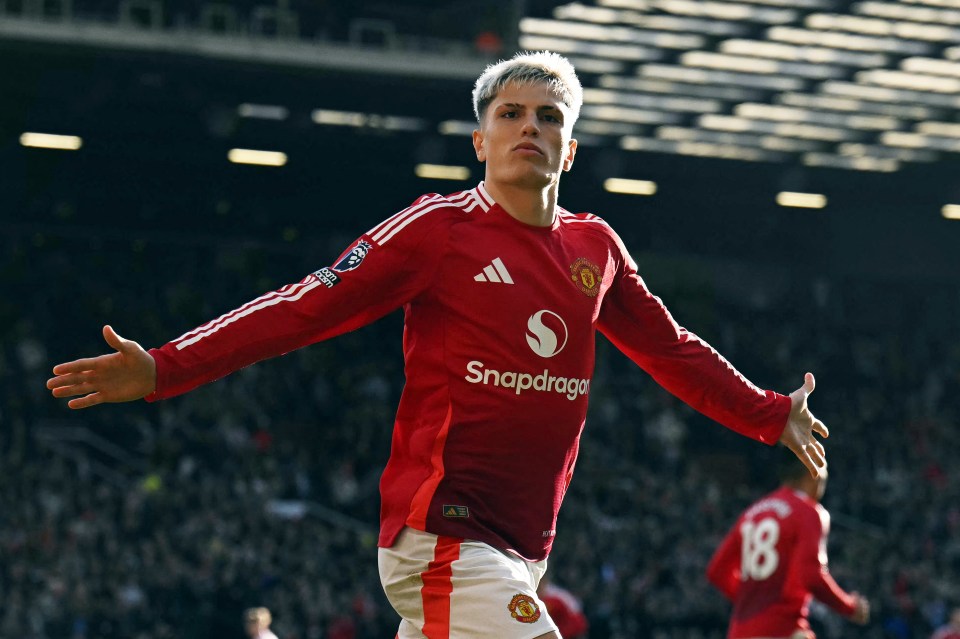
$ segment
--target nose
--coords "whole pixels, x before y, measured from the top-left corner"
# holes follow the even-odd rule
[[[538,115],[535,113],[530,113],[524,120],[522,128],[522,134],[536,137],[539,133],[539,128]]]

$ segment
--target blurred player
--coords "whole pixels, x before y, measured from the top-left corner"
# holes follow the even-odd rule
[[[556,533],[557,514],[572,476],[587,411],[598,329],[671,393],[732,430],[771,445],[779,440],[796,453],[814,474],[825,467],[824,449],[814,433],[827,436],[827,428],[808,411],[807,397],[815,388],[811,373],[790,397],[756,387],[706,343],[677,324],[658,298],[650,293],[620,238],[603,220],[592,214],[572,214],[557,205],[560,175],[572,167],[578,144],[571,134],[582,103],[582,88],[571,64],[559,55],[544,52],[517,56],[487,68],[476,83],[473,95],[478,127],[472,136],[476,156],[485,166],[485,180],[473,188],[449,195],[427,194],[358,238],[338,259],[297,282],[256,299],[149,352],[105,326],[104,338],[118,352],[58,365],[48,386],[56,397],[81,396],[68,402],[71,409],[143,398],[152,401],[173,397],[253,363],[359,328],[399,308],[405,309],[404,348],[406,382],[394,425],[391,454],[381,479],[380,577],[388,598],[401,617],[399,637],[459,638],[485,636],[518,638],[556,637],[556,627],[535,593]]]
[[[272,617],[270,611],[264,607],[256,607],[245,610],[243,615],[244,625],[247,636],[251,639],[278,639],[276,635],[269,629],[272,622]]]
[[[743,512],[710,561],[707,571],[708,579],[734,604],[727,639],[769,638],[815,639],[808,620],[810,602],[813,597],[838,613],[859,624],[865,624],[869,617],[869,602],[857,593],[847,594],[834,580],[827,569],[827,540],[830,522],[829,512],[820,504],[827,482],[826,470],[815,478],[790,455],[781,465],[781,487],[757,501]]]
[[[565,639],[586,639],[589,626],[588,620],[582,609],[581,601],[570,591],[554,583],[550,578],[546,576],[541,580],[536,592],[544,604],[548,613],[555,623],[561,636]]]
[[[940,627],[931,635],[931,639],[960,639],[960,607],[956,607],[952,612],[948,623]]]

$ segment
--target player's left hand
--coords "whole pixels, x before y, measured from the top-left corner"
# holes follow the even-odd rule
[[[820,441],[814,436],[814,431],[824,437],[829,437],[828,428],[809,411],[807,399],[809,395],[815,389],[815,380],[812,373],[806,372],[804,384],[798,389],[790,394],[792,405],[785,428],[780,438],[780,443],[790,449],[804,464],[814,477],[819,476],[821,472],[825,470],[827,465],[824,448]]]

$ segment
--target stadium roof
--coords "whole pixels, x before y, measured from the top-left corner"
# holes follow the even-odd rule
[[[956,0],[911,0],[904,2],[817,0],[694,1],[690,0],[598,0],[594,3],[570,3],[556,7],[549,18],[526,18],[521,21],[521,48],[550,48],[569,55],[589,82],[581,130],[612,140],[625,149],[893,173],[908,163],[956,162],[960,155],[960,3]]]
[[[704,3],[602,1],[549,7],[518,22],[520,45],[559,49],[575,60],[585,84],[586,102],[577,134],[581,144],[576,167],[563,183],[562,204],[574,210],[591,210],[613,219],[639,249],[831,262],[851,269],[960,276],[960,224],[944,217],[960,215],[957,94],[943,91],[959,42],[924,40],[902,25],[898,37],[862,34],[836,16],[860,18],[885,10],[870,3],[840,4],[826,0]],[[240,227],[260,234],[327,229],[353,233],[408,202],[396,198],[428,191],[451,192],[483,177],[468,138],[474,127],[469,97],[472,80],[489,60],[462,43],[416,54],[379,45],[296,41],[275,35],[224,34],[19,16],[0,20],[0,53],[6,63],[0,90],[0,211],[16,211],[19,221],[56,226],[94,221],[118,230],[130,225],[168,230],[173,220],[228,232]],[[945,26],[960,0],[935,0],[945,6],[900,3],[903,7],[934,10]],[[917,19],[877,17],[889,23],[926,25]],[[79,151],[39,149],[46,144]]]

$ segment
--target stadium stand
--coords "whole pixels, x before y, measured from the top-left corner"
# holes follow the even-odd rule
[[[372,551],[377,515],[376,479],[388,452],[389,426],[401,383],[398,316],[358,332],[254,367],[178,400],[73,417],[42,391],[50,360],[96,347],[94,327],[106,316],[150,344],[233,304],[254,288],[277,285],[310,266],[306,258],[266,247],[223,244],[175,248],[157,243],[91,242],[37,235],[6,237],[3,242],[4,317],[0,451],[8,478],[0,488],[3,611],[0,634],[8,636],[27,629],[36,637],[203,637],[236,634],[242,608],[261,601],[273,611],[279,637],[381,637],[393,631],[392,612],[380,593]],[[795,317],[788,299],[762,307],[730,301],[697,310],[702,292],[659,291],[756,380],[788,385],[796,362],[807,362],[818,371],[817,412],[834,430],[828,449],[833,470],[827,504],[835,514],[832,554],[841,580],[871,595],[878,623],[864,630],[823,628],[824,637],[920,637],[936,626],[957,596],[960,577],[960,484],[950,459],[956,447],[958,349],[948,335],[927,328],[951,323],[957,291],[890,287],[882,297],[905,310],[921,298],[894,328],[876,326],[877,307],[852,308],[859,283],[825,283],[831,302],[819,316]],[[770,454],[690,414],[603,342],[578,471],[563,511],[551,570],[555,579],[582,595],[595,637],[720,637],[724,626],[724,604],[701,577],[705,561],[734,513],[773,480],[764,470]],[[65,427],[86,431],[64,453]],[[99,438],[122,446],[124,455],[103,451]],[[798,282],[793,295],[823,294]],[[49,312],[68,298],[75,301],[63,312]],[[28,302],[22,313],[12,298]]]

